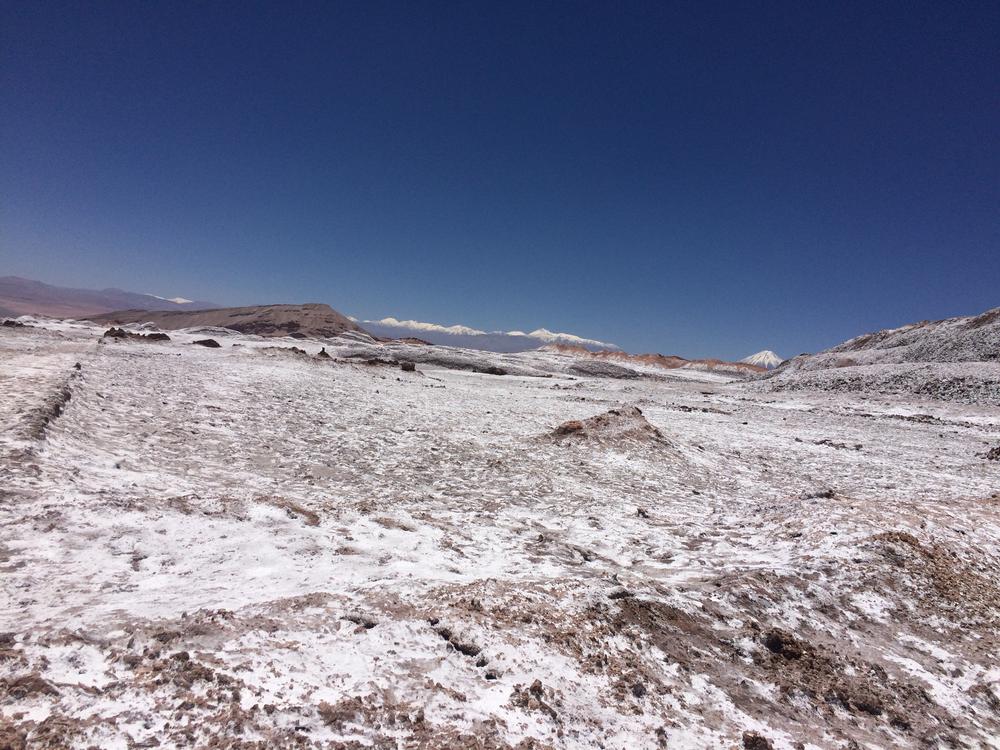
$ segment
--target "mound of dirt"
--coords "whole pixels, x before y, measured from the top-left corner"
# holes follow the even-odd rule
[[[559,425],[549,434],[553,439],[560,440],[617,441],[622,440],[649,442],[667,442],[660,430],[647,421],[638,407],[630,406],[615,409],[583,420],[570,420]]]

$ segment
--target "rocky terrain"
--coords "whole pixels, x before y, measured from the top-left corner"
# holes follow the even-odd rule
[[[923,322],[862,335],[817,354],[796,356],[765,376],[760,388],[777,391],[802,389],[885,394],[905,394],[964,403],[1000,406],[1000,307],[978,315]]]
[[[273,330],[237,332],[213,322],[167,320],[165,338],[140,315],[111,336],[104,325],[25,318],[0,330],[0,748],[496,748],[810,748],[1000,748],[1000,589],[1000,413],[993,404],[909,390],[786,388],[793,370],[751,383],[720,372],[550,351],[496,354],[406,342],[380,343],[358,330],[282,338]],[[866,345],[834,356],[874,357]],[[864,361],[848,367],[924,367]],[[950,329],[977,341],[973,328],[959,322]],[[798,378],[825,372],[798,364]]]

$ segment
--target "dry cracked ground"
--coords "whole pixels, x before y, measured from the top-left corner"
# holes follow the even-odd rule
[[[221,337],[221,348],[195,346],[199,333],[171,333],[171,341],[100,340],[101,329],[64,322],[0,331],[0,749],[25,748],[952,748],[1000,747],[1000,669],[998,663],[1000,462],[988,457],[1000,441],[998,409],[831,392],[763,394],[717,378],[587,379],[559,375],[550,354],[522,354],[527,365],[556,373],[551,377],[515,377],[419,367],[414,371],[347,360],[337,343]]]

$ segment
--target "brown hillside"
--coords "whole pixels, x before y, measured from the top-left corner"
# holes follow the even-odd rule
[[[364,332],[362,328],[345,316],[325,304],[310,303],[298,305],[266,305],[194,311],[160,311],[128,310],[96,315],[88,319],[99,322],[117,325],[150,322],[165,330],[200,327],[224,327],[243,333],[271,336],[321,337],[337,335],[346,331]]]

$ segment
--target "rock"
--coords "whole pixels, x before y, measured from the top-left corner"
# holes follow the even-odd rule
[[[297,358],[310,358],[310,355],[302,348],[295,346],[286,347],[282,346],[268,346],[257,349],[257,353],[269,356],[291,356]]]
[[[3,327],[20,328],[27,327],[25,323],[12,319],[5,319],[2,324]]]
[[[221,346],[216,340],[212,339],[201,339],[193,342],[193,344],[209,348],[220,348]]]
[[[414,372],[416,369],[415,363],[405,361],[400,363],[401,370],[408,372]]]
[[[835,493],[832,489],[826,488],[827,489],[818,490],[805,493],[799,498],[803,500],[816,499],[832,499],[835,497]]]
[[[742,745],[745,750],[773,750],[773,746],[767,738],[755,731],[748,731],[743,733],[742,740]]]
[[[495,366],[484,366],[473,368],[473,372],[484,374],[499,375],[506,375],[507,371],[502,368]]]
[[[164,333],[157,332],[146,334],[131,332],[119,327],[111,327],[103,334],[102,338],[106,338],[124,340],[164,341],[170,341],[170,337]]]
[[[316,357],[322,359],[329,359],[331,358],[324,347],[317,353]]]
[[[803,646],[796,638],[789,633],[777,628],[773,628],[766,632],[763,638],[763,644],[773,653],[788,659],[792,660],[801,658],[803,654]]]
[[[1000,445],[999,445],[985,452],[977,454],[979,456],[987,460],[996,461],[1000,461]]]
[[[623,587],[618,587],[610,592],[608,595],[608,599],[617,600],[635,597],[634,593]]]

